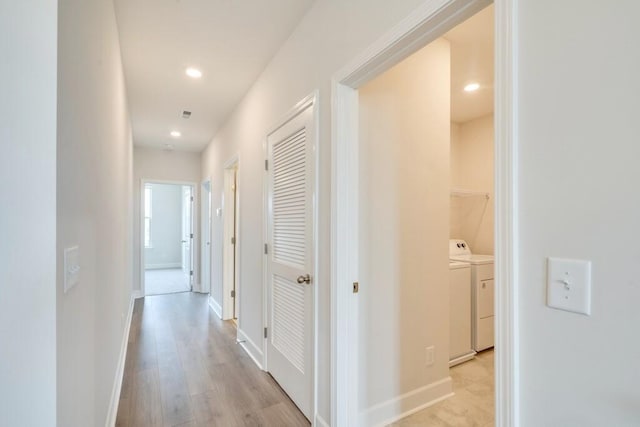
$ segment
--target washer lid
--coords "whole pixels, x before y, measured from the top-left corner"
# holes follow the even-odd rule
[[[449,260],[469,263],[473,265],[492,264],[494,261],[494,255],[474,255],[468,254],[470,255],[451,255]]]
[[[466,269],[470,268],[471,264],[467,262],[455,261],[451,261],[450,260],[449,265],[450,270],[463,269],[467,268]]]

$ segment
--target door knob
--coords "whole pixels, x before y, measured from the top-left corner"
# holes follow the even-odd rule
[[[309,274],[305,274],[307,275],[302,275],[298,276],[297,281],[298,284],[304,284],[302,283],[310,284],[311,282],[311,278]]]

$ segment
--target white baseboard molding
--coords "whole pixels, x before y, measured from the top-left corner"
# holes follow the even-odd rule
[[[166,269],[175,269],[182,268],[182,265],[179,261],[178,263],[174,263],[154,264],[149,264],[145,265],[145,270]]]
[[[132,299],[138,299],[144,297],[141,290],[133,290],[132,293]]]
[[[126,359],[130,329],[135,298],[135,292],[132,292],[124,330],[121,343],[120,355],[117,366],[114,381],[109,408],[107,415],[107,419],[105,423],[105,427],[114,427],[116,422],[122,384]]]
[[[318,414],[316,414],[315,419],[314,427],[330,427],[328,423]]]
[[[237,331],[237,336],[238,342],[247,353],[261,370],[265,370],[261,361],[264,360],[264,355],[262,351],[242,330],[238,328]]]
[[[214,300],[212,296],[209,296],[208,301],[209,305],[216,315],[221,319],[222,319],[222,313],[221,306]]]
[[[359,425],[364,426],[385,426],[399,420],[445,399],[453,395],[451,377],[448,377],[423,387],[414,390],[382,403],[372,406],[362,413],[361,412]]]

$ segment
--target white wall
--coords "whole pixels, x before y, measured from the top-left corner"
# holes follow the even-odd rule
[[[359,281],[360,351],[364,356],[359,364],[359,404],[361,412],[410,392],[419,395],[412,404],[404,403],[397,415],[452,392],[449,382],[436,390],[426,392],[425,387],[449,377],[449,290],[448,281],[450,109],[450,49],[448,40],[438,39],[360,89],[360,154],[359,159],[360,177]],[[371,412],[363,421],[362,425],[375,425],[387,420]],[[429,367],[425,363],[425,348],[435,346],[435,363]]]
[[[57,2],[52,0],[37,0],[28,2],[0,2],[0,91],[3,100],[0,104],[0,192],[2,199],[0,210],[0,322],[0,426],[54,426],[56,418],[56,289],[55,281],[56,228],[56,74]]]
[[[131,132],[114,10],[112,0],[67,0],[59,2],[58,73],[57,254],[57,426],[96,426],[105,424],[113,388],[131,295],[131,248],[132,214],[131,210],[132,152]],[[80,284],[63,294],[63,249],[76,244],[80,247]]]
[[[195,201],[194,210],[194,290],[199,289],[200,272],[199,255],[200,251],[199,238],[199,222],[200,212],[199,203],[201,172],[201,157],[199,153],[175,151],[170,151],[148,148],[134,147],[133,160],[133,222],[134,226],[133,241],[133,249],[134,253],[133,262],[134,273],[133,284],[133,289],[138,292],[140,288],[141,214],[141,187],[143,179],[148,180],[184,182],[194,182],[194,197]]]
[[[329,292],[330,278],[330,142],[331,132],[330,115],[331,79],[332,75],[420,4],[421,0],[402,0],[391,2],[383,0],[328,0],[316,2],[307,14],[203,153],[202,162],[202,177],[212,176],[212,209],[221,207],[223,164],[237,152],[240,156],[239,186],[240,190],[240,329],[256,344],[255,355],[260,356],[263,347],[262,325],[263,201],[263,142],[267,134],[280,118],[300,100],[315,90],[319,90],[320,138],[318,148],[319,162],[319,276],[315,282],[319,289],[319,361],[319,380],[318,411],[323,420],[330,420],[330,296]],[[212,295],[221,303],[221,256],[222,218],[213,217],[213,286]]]
[[[637,426],[640,422],[640,368],[640,344],[637,327],[640,322],[640,271],[638,267],[640,256],[640,199],[639,184],[640,84],[637,71],[640,67],[640,52],[637,47],[640,36],[640,2],[629,0],[606,2],[520,0],[519,5],[518,79],[519,213],[520,252],[519,271],[521,414],[522,426]],[[592,260],[592,315],[588,317],[551,309],[545,306],[546,260],[550,256]]]
[[[450,234],[451,238],[460,238],[466,240],[474,253],[483,254],[493,254],[494,244],[494,164],[493,160],[494,149],[493,113],[461,124],[452,123],[451,158],[451,188],[469,190],[489,194],[488,200],[484,197],[451,197],[451,223]]]
[[[152,198],[151,242],[153,247],[145,248],[145,268],[180,268],[182,264],[182,202],[182,185],[151,184]]]

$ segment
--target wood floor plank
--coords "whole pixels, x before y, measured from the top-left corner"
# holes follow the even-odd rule
[[[145,427],[162,426],[185,427],[221,426],[228,427],[271,426],[310,426],[309,422],[277,384],[270,375],[260,370],[236,341],[236,326],[231,322],[220,321],[209,309],[206,295],[189,293],[148,297],[137,300],[133,312],[125,369],[116,425],[120,427]]]
[[[130,426],[160,427],[163,426],[162,408],[159,384],[158,372],[157,368],[154,368],[138,372],[135,377],[130,414]]]

